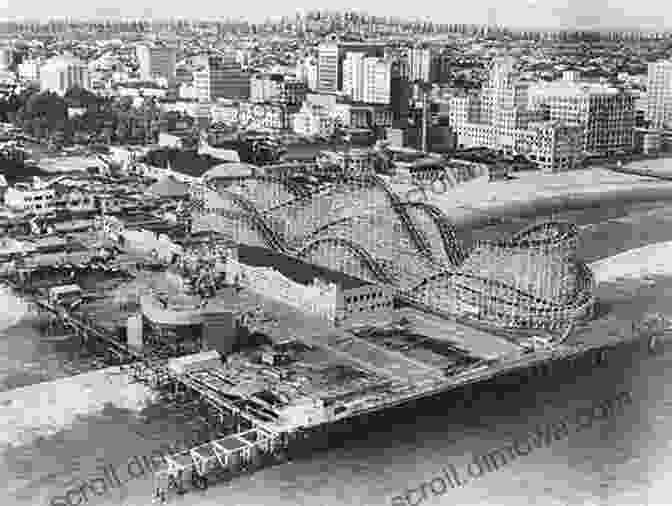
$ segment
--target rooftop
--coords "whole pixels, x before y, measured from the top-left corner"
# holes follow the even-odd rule
[[[617,95],[623,91],[615,87],[600,83],[581,81],[575,81],[559,80],[547,83],[539,83],[535,86],[531,88],[530,93],[534,94],[576,97],[594,95]]]
[[[59,67],[71,65],[78,65],[82,66],[85,65],[83,61],[76,57],[72,55],[68,54],[61,54],[63,55],[58,55],[51,58],[45,63],[44,67]]]
[[[371,284],[367,281],[363,280],[319,266],[303,262],[297,259],[264,248],[240,244],[238,251],[239,261],[250,266],[274,268],[285,276],[300,284],[306,285],[311,284],[316,277],[335,284],[344,289],[350,289]]]
[[[245,163],[233,162],[229,162],[216,165],[203,174],[204,179],[230,178],[251,177],[259,173],[260,169],[253,165]]]

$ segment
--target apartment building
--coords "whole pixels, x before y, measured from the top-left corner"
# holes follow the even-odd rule
[[[40,82],[40,68],[42,64],[41,59],[37,58],[35,59],[31,59],[25,60],[17,65],[17,73],[20,79],[30,82]]]
[[[417,81],[432,82],[432,69],[433,55],[430,48],[417,47],[409,48],[407,53],[408,71],[408,79],[412,82]]]
[[[145,44],[141,44],[136,47],[136,55],[139,66],[140,77],[144,80],[152,80],[158,78],[163,78],[170,82],[174,82],[176,77],[176,60],[177,48],[165,45]]]
[[[565,79],[551,83],[537,84],[530,89],[529,102],[530,108],[541,113],[547,119],[582,127],[581,149],[585,154],[601,156],[633,149],[634,123],[635,116],[634,107],[634,96],[626,91],[602,84]]]
[[[262,103],[266,102],[297,106],[304,101],[308,91],[307,84],[301,81],[284,76],[281,74],[257,74],[251,77],[250,84],[250,101],[258,103]]]
[[[536,163],[543,172],[554,172],[570,170],[576,166],[582,158],[581,151],[581,137],[582,131],[580,126],[570,125],[557,121],[545,121],[541,122],[531,122],[526,129],[517,131],[515,142],[515,152],[526,155],[531,161]]]
[[[325,105],[308,102],[304,102],[300,110],[292,117],[292,128],[295,133],[306,136],[331,136],[334,131],[336,122],[334,117],[331,113],[331,108]]]
[[[333,93],[339,90],[339,48],[337,43],[326,43],[320,45],[318,49],[317,78],[317,90],[322,93]]]
[[[203,102],[209,102],[220,98],[233,99],[248,99],[250,96],[250,77],[249,73],[243,71],[240,65],[233,57],[209,56],[205,65],[200,69],[193,72],[193,81],[198,101]]]
[[[40,69],[39,73],[40,77],[41,89],[45,91],[51,91],[64,96],[68,89],[77,86],[86,89],[91,89],[91,82],[88,68],[86,64],[74,56],[68,55],[59,55],[48,60]]]
[[[391,95],[392,73],[392,61],[375,57],[368,57],[365,53],[357,52],[348,52],[345,58],[343,66],[343,91],[354,101],[375,104],[390,104],[392,99]]]
[[[672,60],[661,60],[656,62],[649,62],[648,67],[647,94],[646,113],[646,119],[651,122],[651,127],[657,129],[672,128]]]

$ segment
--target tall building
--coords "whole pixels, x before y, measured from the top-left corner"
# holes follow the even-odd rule
[[[235,99],[246,99],[250,97],[250,77],[249,73],[242,71],[241,67],[232,57],[212,56],[207,59],[207,64],[201,69],[193,72],[193,81],[197,96],[199,101],[204,102],[213,101],[220,98]]]
[[[318,68],[317,61],[312,57],[306,57],[303,61],[297,64],[297,69],[296,71],[297,79],[305,83],[309,90],[314,91],[318,90]]]
[[[485,147],[512,153],[525,155],[533,161],[544,171],[552,172],[571,169],[580,161],[582,153],[582,126],[565,118],[557,118],[549,117],[548,108],[529,108],[531,90],[528,84],[520,81],[516,72],[513,60],[507,58],[493,61],[489,76],[480,93],[470,93],[452,97],[449,103],[449,122],[457,135],[457,143],[463,147]]]
[[[364,64],[365,54],[360,52],[349,52],[346,56],[343,65],[343,92],[357,102],[364,102]]]
[[[648,74],[646,119],[651,122],[651,127],[657,129],[672,128],[672,60],[661,60],[657,62],[652,62],[648,64]]]
[[[318,77],[317,90],[320,92],[332,93],[338,91],[339,75],[339,48],[337,43],[327,43],[319,45],[318,52]]]
[[[306,96],[307,92],[307,86],[304,82],[278,74],[256,74],[251,77],[250,84],[250,100],[253,102],[262,103],[267,102],[298,106],[302,103]]]
[[[150,80],[159,77],[167,79],[170,82],[174,82],[176,75],[176,48],[164,45],[155,45],[141,44],[136,47],[136,55],[139,63],[140,77],[145,80]]]
[[[66,91],[74,86],[79,86],[85,89],[91,89],[91,84],[89,72],[87,65],[77,58],[70,55],[59,55],[48,60],[41,68],[39,73],[40,79],[41,89],[64,95]]]
[[[377,57],[382,58],[385,54],[385,44],[366,42],[331,42],[321,44],[318,48],[318,82],[317,91],[324,93],[335,93],[343,88],[344,69],[343,68],[344,62],[349,53],[363,53],[368,57]]]
[[[24,61],[17,66],[17,72],[20,79],[31,82],[40,82],[40,68],[42,64],[39,59],[31,59]]]
[[[430,48],[415,47],[409,49],[407,54],[408,68],[408,78],[410,82],[418,81],[431,82],[432,78],[432,53]]]
[[[389,104],[391,101],[392,62],[381,58],[373,57],[366,57],[364,61],[364,102],[374,104]]]
[[[582,151],[590,155],[604,155],[621,151],[630,151],[633,147],[635,113],[634,108],[634,95],[624,90],[602,84],[586,82],[561,80],[550,83],[538,84],[530,89],[529,101],[530,107],[544,115],[546,119],[563,121],[568,124],[582,127]]]
[[[355,101],[376,104],[391,104],[392,61],[375,57],[367,57],[365,53],[355,52],[349,52],[344,60],[343,71],[343,91]]]

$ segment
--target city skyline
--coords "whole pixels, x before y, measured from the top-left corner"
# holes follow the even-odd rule
[[[251,22],[260,22],[270,17],[293,16],[299,11],[324,9],[364,11],[372,15],[427,19],[439,23],[458,23],[491,24],[496,20],[497,24],[514,28],[580,29],[609,28],[631,28],[654,29],[669,28],[672,24],[672,7],[647,0],[634,4],[625,0],[571,0],[564,2],[557,0],[514,0],[495,7],[492,3],[478,0],[461,7],[460,12],[456,13],[448,7],[428,2],[423,4],[384,6],[378,2],[370,1],[351,7],[342,4],[337,7],[329,2],[314,4],[308,9],[282,1],[254,7],[238,4],[223,9],[203,1],[190,3],[189,9],[173,6],[167,9],[157,3],[145,3],[141,5],[123,2],[114,7],[91,3],[84,7],[80,4],[65,2],[52,6],[42,6],[38,9],[26,9],[25,5],[12,4],[7,0],[1,0],[0,5],[0,18],[10,19],[87,18],[146,17],[163,19],[172,17],[206,19],[242,18]]]

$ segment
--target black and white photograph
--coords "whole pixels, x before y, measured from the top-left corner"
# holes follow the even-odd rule
[[[672,373],[672,4],[651,0],[520,0],[383,4],[375,0],[349,6],[326,0],[307,6],[281,1],[260,4],[78,1],[20,3],[0,0],[0,506],[672,506],[672,398],[664,394]]]

